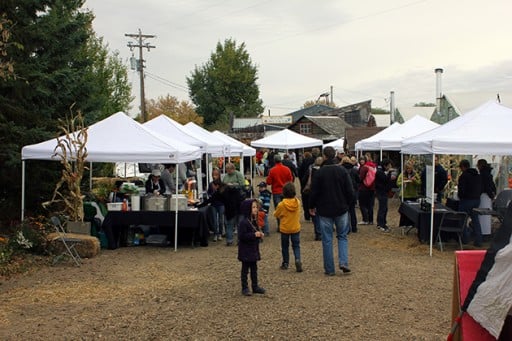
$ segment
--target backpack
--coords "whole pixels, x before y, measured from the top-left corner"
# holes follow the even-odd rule
[[[370,187],[374,184],[375,180],[376,172],[376,167],[373,167],[367,166],[368,171],[367,172],[364,179],[363,178],[363,183],[366,187]]]

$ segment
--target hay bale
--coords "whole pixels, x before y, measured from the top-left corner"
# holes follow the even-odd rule
[[[67,233],[64,235],[68,238],[71,238],[80,240],[80,243],[75,246],[75,248],[78,252],[81,258],[92,258],[99,254],[100,250],[100,242],[97,237],[80,234],[71,233]],[[64,252],[65,248],[62,242],[57,233],[50,233],[48,236],[49,244],[58,252]]]

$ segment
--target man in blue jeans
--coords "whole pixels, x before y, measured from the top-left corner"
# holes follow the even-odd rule
[[[350,229],[349,216],[349,205],[354,202],[355,198],[350,176],[346,169],[338,165],[335,157],[336,153],[333,147],[326,147],[323,151],[324,161],[320,169],[316,171],[312,179],[310,199],[310,213],[313,217],[317,215],[322,235],[322,242],[324,271],[327,276],[335,276],[335,268],[333,254],[333,226],[336,226],[336,237],[338,241],[338,257],[340,270],[344,273],[352,272],[348,265],[348,244],[347,235]]]

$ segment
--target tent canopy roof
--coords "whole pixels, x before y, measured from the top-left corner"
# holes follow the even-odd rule
[[[287,150],[292,149],[319,146],[323,144],[321,140],[312,138],[299,134],[288,129],[284,129],[284,130],[261,139],[257,140],[251,142],[251,146],[257,147],[272,148],[283,149]]]
[[[86,145],[88,155],[86,161],[93,162],[135,162],[158,163],[180,163],[200,158],[200,149],[168,137],[158,136],[154,133],[121,111],[88,127],[88,138]],[[57,137],[43,142],[22,147],[22,160],[32,159],[56,161],[60,158],[53,156],[57,142]]]
[[[478,107],[448,122],[443,125],[419,135],[403,140],[401,149],[403,153],[412,154],[446,154],[469,155],[483,154],[502,155],[511,155],[512,153],[512,109],[506,107],[493,101],[489,101]]]

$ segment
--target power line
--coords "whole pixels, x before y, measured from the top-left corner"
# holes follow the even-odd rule
[[[179,90],[186,92],[188,92],[188,87],[182,85],[171,81],[162,77],[151,73],[147,71],[145,72],[146,76],[148,76],[150,78],[163,84],[173,88]]]

